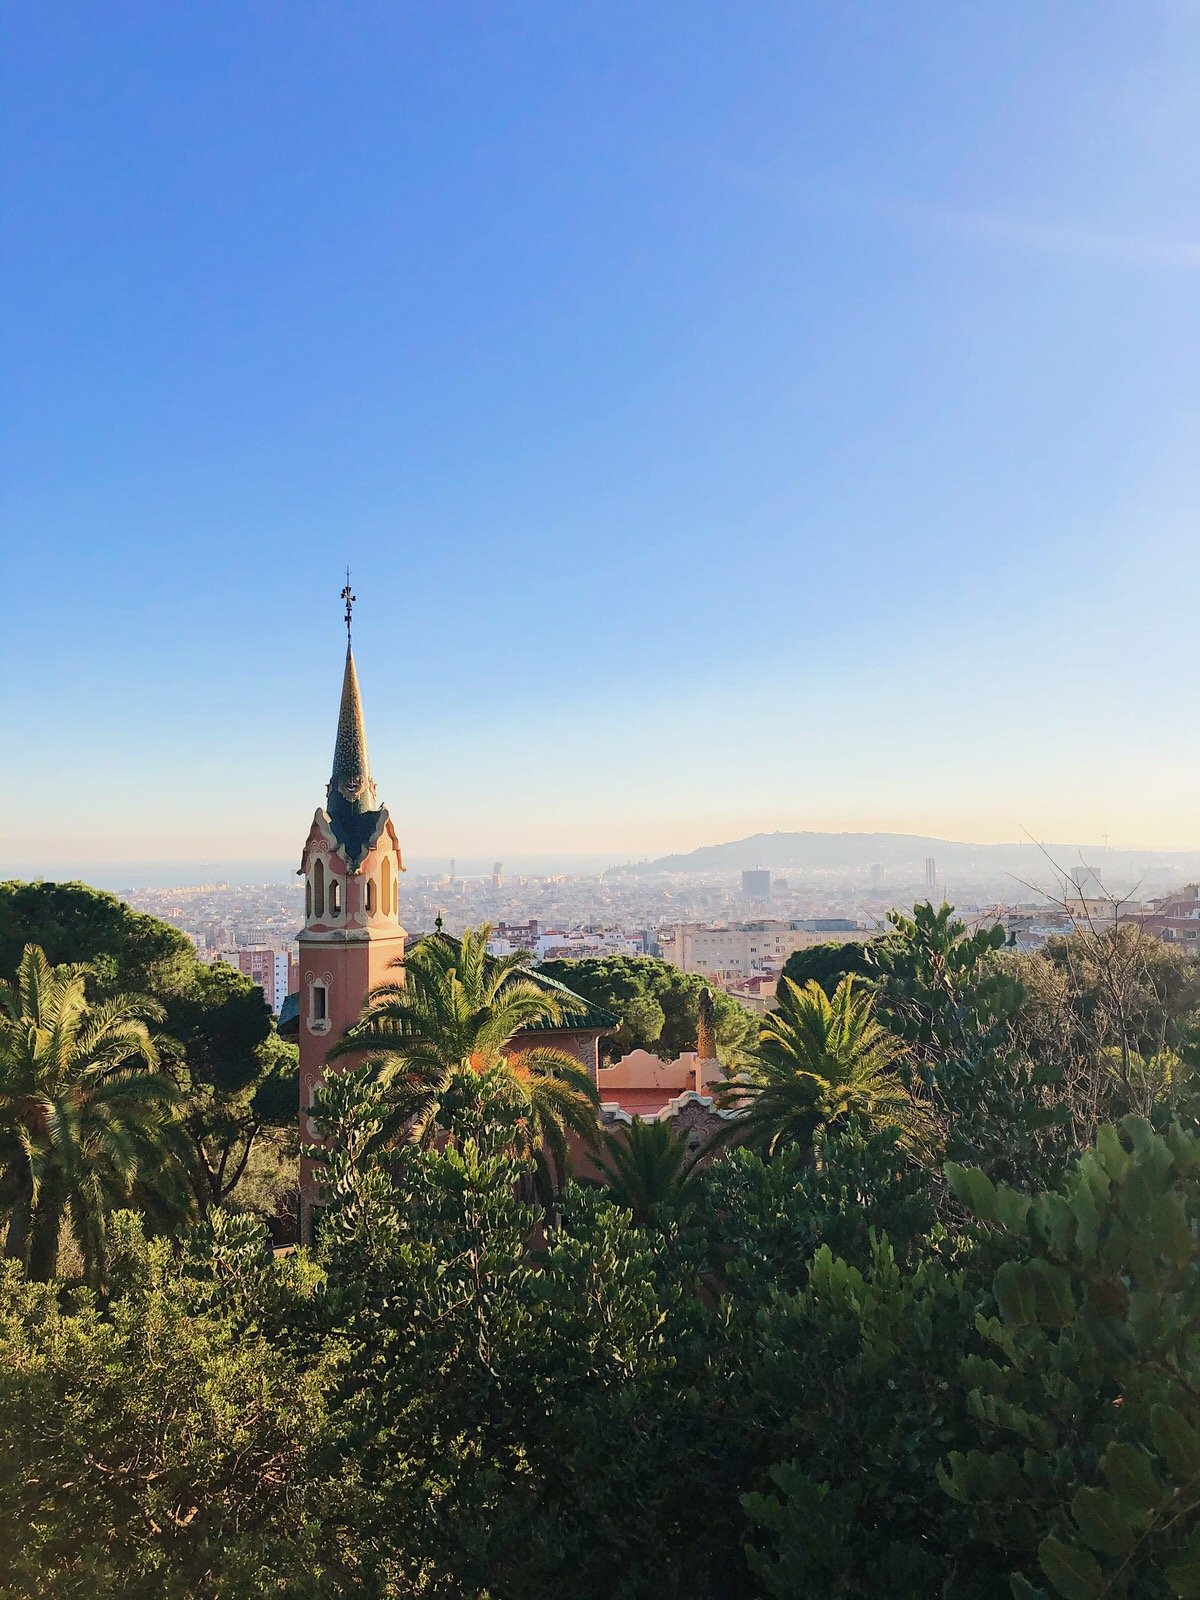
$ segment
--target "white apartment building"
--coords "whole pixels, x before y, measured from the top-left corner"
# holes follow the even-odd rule
[[[660,931],[658,937],[663,958],[684,971],[698,973],[719,982],[779,971],[793,951],[819,944],[875,937],[875,931],[861,928],[849,918],[806,919],[807,926],[775,919],[725,925],[681,923]]]

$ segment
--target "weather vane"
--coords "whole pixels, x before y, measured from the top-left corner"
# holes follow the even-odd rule
[[[356,597],[351,590],[350,581],[350,570],[347,565],[346,572],[346,584],[341,593],[341,598],[345,604],[345,622],[349,641],[351,632],[352,610]]]

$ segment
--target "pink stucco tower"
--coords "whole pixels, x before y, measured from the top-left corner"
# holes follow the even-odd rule
[[[300,1135],[303,1143],[316,1142],[308,1114],[315,1091],[325,1073],[328,1050],[355,1021],[372,986],[398,975],[388,968],[403,959],[406,933],[399,921],[399,874],[404,870],[398,839],[386,807],[379,805],[370,771],[361,697],[349,635],[351,596],[347,584],[347,650],[331,775],[324,807],[316,811],[304,847],[300,870],[305,879],[305,923],[299,938]],[[318,1196],[311,1163],[301,1162],[300,1238],[311,1243],[313,1212]]]

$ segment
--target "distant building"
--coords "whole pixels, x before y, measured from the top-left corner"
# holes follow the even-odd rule
[[[503,888],[504,880],[504,876],[502,863],[498,861],[494,863],[492,874],[492,889],[498,891]]]
[[[1071,868],[1064,886],[1062,906],[1076,928],[1093,929],[1111,928],[1120,920],[1141,914],[1145,908],[1139,903],[1126,899],[1106,889],[1099,875],[1094,869],[1084,866]]]
[[[1074,924],[1066,914],[1052,907],[1032,907],[1001,908],[995,917],[1004,928],[1010,944],[1022,953],[1030,953],[1042,947],[1049,939],[1065,937],[1074,931]]]
[[[699,973],[724,986],[730,982],[765,973],[778,973],[793,951],[826,942],[874,936],[871,931],[860,928],[855,921],[845,918],[812,918],[792,922],[765,920],[720,925],[683,922],[659,931],[658,940],[663,958],[684,971]]]
[[[534,952],[538,960],[575,959],[616,955],[641,956],[647,954],[645,933],[629,933],[617,928],[599,929],[548,930],[538,935]]]
[[[494,927],[488,946],[489,953],[498,956],[509,955],[520,949],[534,955],[537,951],[540,928],[538,920],[532,919],[526,923],[516,924],[501,920]]]
[[[733,980],[724,986],[724,991],[755,1015],[764,1015],[775,1007],[777,989],[779,981],[778,975],[772,972]]]
[[[884,867],[882,863],[873,863],[870,868],[870,883],[873,888],[883,888],[886,876]]]
[[[766,902],[771,897],[771,874],[769,870],[757,868],[743,871],[741,875],[741,884],[743,897],[753,902]]]
[[[1075,893],[1067,896],[1064,901],[1066,913],[1075,927],[1096,929],[1114,926],[1123,910],[1135,910],[1140,908],[1123,906],[1115,898],[1106,894],[1087,895]]]
[[[274,1014],[278,1014],[287,995],[291,990],[291,959],[287,951],[262,946],[253,948],[243,948],[231,953],[231,962],[262,989],[267,1004]]]
[[[937,882],[937,872],[936,859],[928,856],[925,860],[924,878],[926,891],[932,896],[936,892]]]
[[[1192,883],[1175,893],[1152,901],[1148,908],[1131,911],[1123,908],[1119,919],[1121,923],[1135,925],[1194,959],[1200,959],[1200,885]]]

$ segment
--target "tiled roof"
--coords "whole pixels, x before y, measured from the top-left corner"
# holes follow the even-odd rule
[[[293,1036],[298,1033],[300,1012],[300,997],[298,993],[292,993],[286,996],[277,1019],[277,1029],[280,1034],[289,1037]]]

